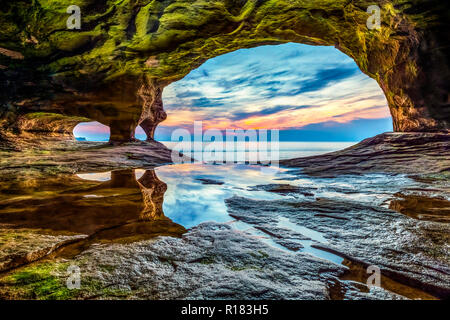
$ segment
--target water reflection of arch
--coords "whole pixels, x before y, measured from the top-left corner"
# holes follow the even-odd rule
[[[103,182],[84,180],[76,176],[65,176],[56,178],[54,183],[50,180],[30,183],[35,187],[37,183],[41,183],[46,195],[42,197],[19,197],[13,201],[0,201],[0,224],[7,224],[9,228],[25,228],[59,234],[64,233],[83,234],[96,239],[124,241],[132,241],[151,238],[159,235],[174,236],[180,236],[185,232],[185,228],[173,222],[164,215],[163,208],[164,193],[168,190],[166,184],[158,179],[154,170],[146,170],[140,179],[136,179],[135,170],[131,169],[111,171],[111,179]],[[29,190],[22,189],[22,194],[30,194]]]

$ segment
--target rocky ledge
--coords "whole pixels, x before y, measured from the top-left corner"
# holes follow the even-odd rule
[[[242,232],[238,232],[223,224],[206,223],[194,228],[180,238],[165,237],[128,244],[97,243],[71,260],[52,260],[29,266],[17,272],[9,274],[0,279],[0,297],[4,298],[77,299],[282,299],[328,299],[333,297],[334,285],[345,272],[345,267],[329,263],[309,255],[298,255],[278,250]],[[370,290],[362,291],[352,282],[345,282],[346,292],[355,299],[400,299],[402,297],[374,287]],[[82,271],[82,287],[78,290],[70,290],[65,287],[66,271],[70,264],[79,266]]]
[[[450,173],[450,135],[448,131],[439,133],[385,133],[366,139],[359,143],[343,150],[322,155],[280,161],[281,166],[300,168],[303,173],[316,176],[333,176],[341,174],[388,173],[401,173],[413,175],[430,175],[448,177]]]
[[[171,155],[172,151],[158,141],[141,141],[137,140],[116,145],[104,142],[96,142],[78,141],[70,134],[49,133],[45,134],[39,133],[24,132],[20,135],[14,135],[0,134],[0,171],[5,179],[9,173],[15,174],[18,170],[26,170],[27,174],[38,173],[52,174],[107,171],[116,169],[139,168],[149,168],[172,163]]]

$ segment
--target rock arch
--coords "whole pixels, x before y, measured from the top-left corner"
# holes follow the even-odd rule
[[[82,30],[67,30],[65,26],[67,15],[65,9],[71,4],[69,0],[38,1],[28,4],[13,2],[7,3],[0,13],[0,115],[6,128],[12,126],[19,115],[39,111],[87,117],[111,127],[111,141],[127,141],[133,139],[134,129],[140,123],[150,140],[157,125],[166,118],[161,99],[163,88],[172,82],[180,79],[208,59],[242,48],[248,48],[266,44],[297,43],[334,46],[355,60],[360,69],[378,82],[386,96],[393,120],[395,131],[436,131],[449,129],[450,117],[449,91],[450,75],[448,61],[450,45],[447,34],[446,3],[435,0],[388,1],[338,0],[313,1],[309,0],[164,0],[82,1]],[[369,30],[365,24],[369,16],[367,6],[377,4],[381,9],[381,30]]]

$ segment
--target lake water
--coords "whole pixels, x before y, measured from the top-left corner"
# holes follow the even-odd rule
[[[282,141],[277,144],[278,153],[276,157],[280,160],[301,157],[307,157],[340,150],[345,149],[359,142],[326,142],[321,141],[317,142],[291,141],[292,142]],[[192,156],[195,152],[202,151],[215,144],[210,142],[204,142],[201,144],[196,144],[188,142],[159,141],[170,149],[182,152],[188,156]],[[250,154],[254,154],[263,147],[257,143],[247,143],[241,147],[237,147],[236,145],[226,146],[223,144],[220,149],[224,154],[219,157],[225,159],[231,154],[234,154],[239,151],[244,151],[244,158],[248,160],[250,158]],[[84,141],[99,141],[104,142],[109,141],[107,137],[95,140],[82,138],[79,133],[76,137]],[[272,152],[270,141],[267,145],[267,151],[269,159]],[[235,155],[231,155],[232,158],[237,156]],[[138,136],[141,140],[143,137]]]
[[[279,160],[311,156],[317,155],[344,149],[358,143],[356,142],[279,142],[276,147],[278,150],[278,155],[276,156]],[[217,158],[222,159],[236,159],[236,153],[242,150],[244,159],[249,160],[253,154],[254,157],[263,146],[256,143],[247,143],[241,147],[232,144],[231,147],[222,146],[218,149],[227,151],[218,152]],[[212,143],[205,143],[197,145],[190,142],[172,142],[163,141],[161,142],[170,149],[182,152],[188,156],[192,156],[197,159],[195,152],[207,150],[208,146]],[[273,150],[269,141],[267,145],[267,155],[269,159],[273,159]]]

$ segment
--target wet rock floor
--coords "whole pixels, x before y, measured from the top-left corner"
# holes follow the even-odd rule
[[[449,185],[446,179],[414,179],[402,174],[341,175],[333,178],[313,177],[285,168],[268,175],[257,166],[239,165],[207,165],[181,164],[138,170],[130,169],[72,175],[68,174],[29,178],[23,171],[4,180],[0,192],[0,297],[8,299],[325,299],[425,299],[448,298],[450,290],[449,229],[447,217],[449,206]],[[368,266],[375,266],[381,270],[381,287],[367,286]],[[80,268],[81,289],[67,289],[71,265]]]

